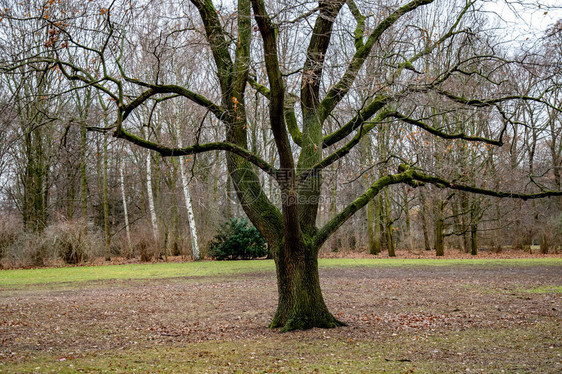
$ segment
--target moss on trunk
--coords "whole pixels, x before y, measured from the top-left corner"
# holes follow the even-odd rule
[[[276,313],[269,328],[281,328],[281,332],[309,329],[314,327],[323,328],[332,328],[346,324],[336,319],[328,310],[323,299],[319,281],[317,253],[314,249],[308,248],[298,244],[291,248],[278,251],[279,255],[276,259],[276,264],[278,283],[278,305]]]
[[[471,254],[474,256],[478,254],[477,237],[477,225],[472,223],[470,233],[471,234],[470,239],[471,237]]]
[[[439,201],[438,206],[437,216],[435,226],[435,244],[436,256],[444,256],[444,219],[443,215],[444,211],[444,205],[445,205],[443,201]]]

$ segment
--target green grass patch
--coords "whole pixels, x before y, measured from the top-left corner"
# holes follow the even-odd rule
[[[469,259],[405,259],[393,258],[351,259],[345,258],[339,259],[320,259],[320,267],[326,267],[324,268],[335,267],[366,266],[368,267],[379,266],[387,267],[398,266],[457,266],[461,265],[478,266],[562,266],[562,258],[548,258],[531,258],[509,259],[481,259],[477,258]]]
[[[533,293],[541,294],[550,293],[562,293],[562,286],[550,285],[544,285],[546,286],[541,286],[533,288],[522,289],[518,290],[522,292]]]
[[[183,277],[226,277],[236,275],[260,272],[274,272],[274,264],[272,260],[252,260],[250,261],[210,261],[174,263],[134,264],[122,265],[88,266],[30,269],[0,270],[0,288],[11,288],[37,284],[68,283],[109,280],[157,279]],[[457,266],[461,265],[474,266],[562,266],[562,258],[498,259],[354,259],[344,259],[320,259],[320,268],[349,267],[381,267],[404,266]]]
[[[199,262],[171,263],[136,264],[120,265],[88,266],[50,268],[5,270],[0,271],[0,287],[8,287],[23,286],[33,284],[56,283],[85,282],[90,281],[113,280],[156,279],[182,277],[212,277],[268,271],[274,272],[274,261],[232,261],[224,262],[203,261]]]

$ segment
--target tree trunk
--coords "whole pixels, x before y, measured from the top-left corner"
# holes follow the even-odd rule
[[[36,232],[42,232],[46,226],[47,222],[47,201],[46,201],[48,189],[47,185],[48,167],[46,160],[44,141],[44,135],[42,129],[39,127],[35,129],[26,129],[24,134],[25,144],[25,150],[27,158],[23,186],[23,219],[26,229]]]
[[[196,228],[193,208],[190,194],[189,189],[187,177],[185,175],[184,165],[180,161],[180,171],[185,203],[188,214],[188,222],[190,230],[192,248],[193,260],[200,260],[200,254],[198,244],[197,230]]]
[[[478,254],[477,237],[478,224],[474,223],[472,224],[471,225],[470,235],[471,249],[471,254],[474,256]]]
[[[465,253],[468,253],[470,249],[470,242],[468,232],[468,227],[469,225],[467,221],[468,219],[467,214],[469,210],[469,196],[465,193],[461,193],[461,209],[462,213],[461,218],[462,233],[463,247]]]
[[[379,254],[381,252],[382,232],[383,234],[382,200],[380,195],[378,195],[372,200],[375,205],[375,210],[374,215],[375,215],[374,238],[374,248],[375,254]]]
[[[375,199],[371,199],[367,205],[367,225],[368,239],[369,253],[377,256],[380,251],[380,238],[378,241],[375,235],[375,229],[374,225],[375,221],[374,217],[375,213]]]
[[[109,212],[108,189],[108,147],[107,132],[103,139],[103,171],[102,169],[103,177],[103,217],[104,223],[105,245],[105,261],[111,261],[110,252],[111,239],[110,232]]]
[[[85,126],[82,126],[80,131],[81,133],[81,146],[80,150],[81,154],[80,166],[81,204],[81,208],[82,218],[86,223],[88,220],[88,188],[87,165],[87,131]]]
[[[494,250],[499,253],[502,249],[503,245],[503,238],[504,238],[502,225],[502,213],[499,198],[496,202],[496,222],[498,229],[494,236]]]
[[[163,205],[162,199],[161,186],[162,179],[161,170],[161,155],[156,152],[153,156],[153,165],[151,173],[152,184],[153,198],[155,209],[155,213],[158,224],[159,230],[157,230],[157,253],[158,259],[164,258],[167,263],[168,260],[167,246],[168,240],[168,222],[166,219],[162,219],[164,213],[160,210]],[[160,128],[158,127],[154,129],[157,131],[156,137],[159,137]]]
[[[179,220],[177,204],[175,203],[172,207],[172,220],[173,234],[171,246],[171,256],[177,256],[181,255],[181,249],[179,244],[180,238],[179,240],[180,231],[179,224]],[[175,200],[177,201],[177,197]]]
[[[429,235],[427,220],[427,213],[425,196],[422,190],[420,188],[420,204],[421,208],[420,212],[421,214],[422,226],[424,241],[424,248],[427,252],[431,250],[431,246],[430,242]]]
[[[385,210],[385,221],[387,248],[389,257],[394,257],[396,256],[395,252],[395,248],[393,236],[393,223],[391,215],[391,210],[390,193],[387,187],[384,192]]]
[[[542,231],[540,234],[539,245],[540,243],[540,252],[543,254],[548,254],[550,247],[550,239],[547,233],[543,230]]]
[[[479,206],[477,205],[476,200],[473,200],[473,204],[471,206],[471,214],[470,221],[471,221],[470,228],[471,255],[477,255],[478,252],[477,237],[478,226],[481,215],[479,210]]]
[[[232,217],[232,205],[231,198],[232,200],[231,185],[232,183],[230,173],[227,174],[226,185],[226,218],[228,219]]]
[[[66,182],[67,186],[66,197],[66,218],[69,220],[73,220],[74,216],[75,209],[76,187],[75,166],[72,162],[70,166],[69,164],[66,169]]]
[[[460,252],[462,252],[462,239],[459,235],[462,231],[460,219],[459,214],[459,203],[455,200],[450,201],[453,218],[453,231],[455,236],[453,237],[455,238],[454,242],[454,246],[457,247]]]
[[[370,254],[377,255],[380,251],[380,237],[376,237],[374,225],[377,220],[375,219],[376,201],[375,199],[371,199],[368,203],[366,207],[367,234],[368,238],[368,251]],[[370,137],[366,137],[362,140],[361,159],[362,168],[371,163],[371,153],[372,143]],[[369,186],[368,174],[362,179],[362,186],[366,190]]]
[[[404,189],[404,203],[405,221],[406,227],[405,238],[404,238],[407,244],[407,248],[409,252],[413,250],[413,239],[411,231],[411,221],[409,204],[408,197],[407,187],[405,188]]]
[[[336,217],[337,211],[337,202],[338,192],[337,187],[338,169],[334,166],[332,169],[332,174],[334,178],[334,184],[332,188],[332,195],[330,209],[331,214],[330,218]],[[339,235],[335,234],[332,237],[332,252],[339,252],[341,245],[341,240],[339,239]]]
[[[197,230],[196,228],[194,214],[191,197],[190,195],[188,182],[187,178],[185,174],[185,168],[184,163],[180,159],[180,174],[186,208],[188,215],[188,222],[190,230],[191,238],[192,250],[192,254],[193,260],[197,261],[200,260],[200,254],[198,244]],[[182,146],[182,141],[180,131],[178,126],[176,129],[178,140],[178,144],[181,149]]]
[[[320,286],[318,269],[317,250],[305,247],[304,244],[297,243],[293,245],[285,242],[285,248],[279,251],[275,259],[278,283],[278,305],[276,313],[269,328],[282,328],[282,332],[294,330],[310,329],[314,327],[329,328],[345,325],[331,314],[324,302]]]
[[[438,204],[438,208],[435,227],[435,246],[436,256],[444,256],[444,220],[443,216],[444,206],[444,202],[439,200]]]
[[[147,150],[146,161],[146,174],[147,194],[149,206],[149,210],[153,231],[153,236],[156,244],[158,247],[158,225],[155,207],[154,200],[152,184],[152,176],[151,159],[151,155],[149,150]],[[144,129],[145,138],[148,139],[148,131],[146,127]]]
[[[124,171],[124,160],[121,161],[119,170],[120,174],[120,181],[122,196],[122,200],[124,215],[125,226],[127,241],[127,251],[125,255],[127,258],[131,257],[133,252],[132,249],[132,243],[130,233],[129,221],[128,216],[128,208],[127,204],[125,188]]]

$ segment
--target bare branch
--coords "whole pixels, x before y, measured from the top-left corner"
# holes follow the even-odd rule
[[[432,176],[410,168],[411,171],[413,171],[412,176],[413,180],[425,183],[429,183],[434,185],[439,188],[444,188],[462,191],[499,198],[509,198],[525,200],[540,199],[549,197],[562,196],[562,191],[543,191],[536,193],[529,193],[531,194],[524,193],[500,191],[493,190],[470,186],[456,183],[455,181],[450,181],[436,176]],[[407,165],[401,165],[402,170],[409,168]]]
[[[357,73],[364,64],[367,57],[375,44],[386,30],[390,28],[396,21],[404,15],[417,9],[418,7],[432,3],[435,0],[413,0],[392,13],[381,22],[373,31],[363,46],[357,50],[348,66],[346,71],[338,83],[331,89],[330,89],[321,103],[320,117],[322,121],[327,118],[334,108],[349,91],[357,75]]]
[[[449,134],[429,125],[423,121],[410,118],[401,114],[397,112],[392,112],[387,115],[389,116],[398,119],[406,123],[411,124],[420,128],[432,134],[444,139],[461,139],[474,142],[481,142],[486,143],[491,145],[502,146],[503,144],[501,137],[497,140],[487,138],[478,136],[472,136],[461,133]]]
[[[220,150],[226,151],[240,156],[258,167],[268,174],[276,178],[278,175],[278,170],[262,159],[251,152],[235,144],[226,142],[217,142],[201,144],[197,144],[192,146],[179,148],[173,147],[169,147],[143,139],[122,129],[117,128],[113,135],[118,138],[124,139],[131,143],[147,149],[154,150],[164,157],[180,156],[193,155],[206,152]]]
[[[402,183],[407,183],[413,181],[413,169],[409,169],[401,172],[398,174],[385,176],[379,179],[371,185],[372,186],[346,207],[338,214],[322,227],[314,237],[314,243],[319,247],[327,240],[329,236],[345,223],[355,213],[362,208],[384,188],[390,185]]]

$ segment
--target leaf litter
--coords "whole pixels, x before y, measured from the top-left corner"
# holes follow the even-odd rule
[[[285,334],[267,328],[276,306],[276,283],[273,274],[254,274],[236,275],[227,280],[215,278],[197,282],[185,282],[180,278],[122,282],[99,282],[77,289],[51,289],[27,290],[19,295],[15,292],[0,292],[0,361],[5,365],[24,363],[48,354],[63,364],[80,358],[122,351],[179,347],[191,344],[207,347],[194,353],[196,361],[216,362],[222,360],[221,345],[237,347],[248,344],[247,359],[259,366],[265,364],[258,359],[271,346],[269,364],[289,367],[306,367],[306,361],[339,360],[346,354],[332,348],[341,344],[355,354],[347,361],[366,360],[377,355],[365,347],[380,346],[379,359],[389,364],[412,365],[425,362],[439,362],[452,367],[492,367],[492,362],[524,372],[562,370],[560,353],[562,346],[562,300],[558,292],[529,293],[521,290],[561,286],[562,270],[557,266],[502,267],[445,267],[429,269],[422,267],[376,268],[335,268],[321,270],[322,288],[331,312],[350,326],[331,330],[316,329]]]

